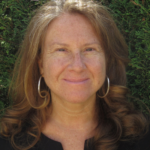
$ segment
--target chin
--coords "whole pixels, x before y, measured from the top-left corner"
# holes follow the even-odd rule
[[[96,94],[92,95],[91,96],[86,94],[87,95],[83,95],[83,93],[81,94],[75,95],[71,94],[69,97],[69,95],[63,99],[65,99],[65,100],[71,103],[77,103],[75,104],[79,103],[83,103],[88,101],[91,100],[91,101],[96,99]]]

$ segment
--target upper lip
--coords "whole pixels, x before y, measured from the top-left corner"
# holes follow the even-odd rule
[[[73,78],[69,79],[71,78],[67,79],[64,79],[64,80],[72,82],[81,82],[87,80],[89,78],[83,78],[77,79]]]

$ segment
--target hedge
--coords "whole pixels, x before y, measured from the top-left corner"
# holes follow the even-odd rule
[[[102,3],[107,6],[111,9],[110,11],[114,18],[121,32],[124,36],[128,45],[129,49],[129,57],[131,60],[127,68],[128,87],[130,90],[130,97],[135,97],[128,99],[134,102],[138,106],[145,112],[147,108],[143,104],[144,102],[149,109],[150,107],[150,0],[141,0],[101,0]],[[0,5],[0,109],[7,107],[10,103],[7,95],[8,87],[10,83],[11,79],[12,71],[16,57],[16,53],[18,49],[19,45],[23,39],[23,36],[30,19],[34,12],[34,10],[49,0],[1,0]]]

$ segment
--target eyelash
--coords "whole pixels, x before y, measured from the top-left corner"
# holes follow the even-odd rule
[[[85,49],[85,51],[92,51],[96,50],[93,48],[89,48]],[[61,48],[59,49],[56,50],[62,52],[66,51],[66,49]],[[91,50],[89,50],[89,49],[90,49]]]
[[[86,51],[89,49],[90,49],[90,52],[91,50],[94,51],[94,48],[87,48]]]
[[[65,51],[65,49],[61,48],[56,50],[59,51],[63,51],[61,50]]]

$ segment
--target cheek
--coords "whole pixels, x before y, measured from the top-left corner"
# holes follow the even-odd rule
[[[105,57],[98,57],[96,58],[95,56],[95,59],[91,60],[89,64],[90,64],[90,70],[93,76],[94,80],[94,84],[97,88],[98,86],[98,89],[102,86],[105,80],[106,76],[106,68]]]
[[[58,58],[48,57],[50,58],[45,58],[45,61],[43,63],[43,68],[44,72],[43,76],[45,76],[45,78],[49,78],[47,77],[52,78],[57,77],[60,73],[61,75],[61,73],[64,69],[66,65],[66,61],[64,59]]]
[[[100,63],[96,66],[95,67],[95,75],[98,81],[98,84],[100,84],[100,87],[102,85],[106,77],[106,72],[105,63],[102,62]]]
[[[88,60],[88,66],[90,66],[90,67],[93,71],[94,72],[96,73],[94,74],[104,74],[105,76],[106,71],[106,67],[105,58],[103,57],[96,57],[93,59]]]

